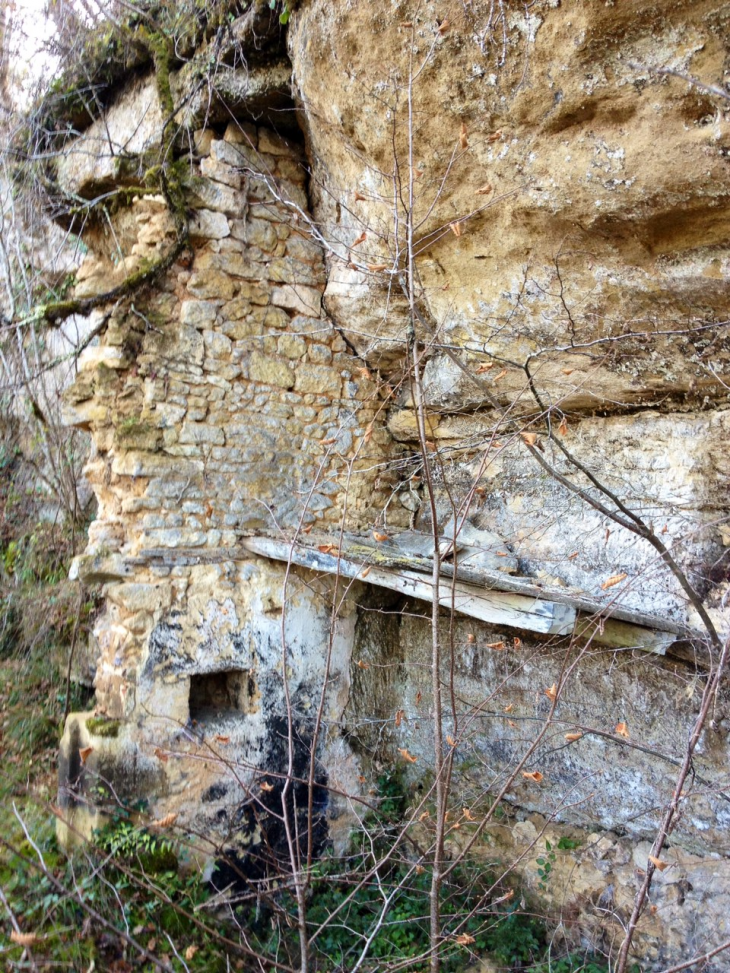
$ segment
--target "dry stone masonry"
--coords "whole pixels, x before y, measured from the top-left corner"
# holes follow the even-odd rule
[[[86,472],[98,499],[98,515],[73,570],[83,584],[103,584],[104,608],[94,626],[96,710],[69,716],[62,745],[60,802],[68,816],[67,842],[97,826],[112,800],[143,801],[153,818],[172,814],[196,839],[192,856],[227,879],[231,861],[254,876],[286,840],[276,822],[291,739],[296,807],[306,808],[311,741],[319,726],[312,813],[317,847],[345,846],[355,817],[349,796],[368,796],[379,771],[404,750],[417,760],[403,769],[415,793],[430,758],[430,518],[424,498],[415,393],[405,360],[412,337],[398,274],[404,263],[392,206],[393,169],[405,173],[409,133],[401,125],[409,37],[427,62],[413,91],[419,123],[413,136],[420,219],[418,341],[429,348],[422,371],[427,450],[433,456],[444,564],[442,605],[456,574],[461,607],[452,626],[443,618],[442,644],[454,647],[454,669],[445,671],[466,721],[443,729],[458,736],[455,782],[461,800],[477,809],[502,783],[552,704],[546,689],[569,674],[551,726],[527,770],[540,769],[542,783],[520,777],[506,796],[511,812],[484,836],[484,860],[520,858],[523,878],[561,917],[573,941],[618,944],[707,674],[708,656],[690,642],[701,619],[650,544],[618,528],[531,460],[520,431],[536,429],[557,472],[574,479],[536,420],[545,407],[579,460],[662,533],[724,638],[728,633],[728,340],[710,326],[729,318],[729,114],[704,93],[647,69],[651,64],[706,77],[723,77],[730,15],[721,2],[533,4],[506,18],[504,50],[485,32],[490,3],[457,4],[448,29],[429,0],[410,34],[403,4],[301,0],[288,28],[289,60],[223,71],[228,108],[204,106],[199,91],[179,115],[176,169],[184,186],[189,245],[153,286],[93,313],[100,337],[84,351],[64,405],[67,421],[90,431],[95,447]],[[636,939],[637,956],[656,970],[730,938],[730,829],[728,699],[724,686],[695,758],[695,775]],[[83,197],[136,182],[160,143],[164,121],[153,78],[133,78],[67,153],[57,175],[66,190]],[[77,296],[99,295],[168,252],[177,228],[163,196],[144,191],[84,233],[89,252],[77,274]],[[536,858],[562,835],[571,839],[548,890],[540,889]],[[181,95],[189,82],[184,70],[171,81]],[[464,125],[468,151],[455,152]]]

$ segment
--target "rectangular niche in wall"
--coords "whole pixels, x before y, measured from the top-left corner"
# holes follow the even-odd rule
[[[259,694],[254,672],[247,670],[225,670],[212,673],[196,674],[192,675],[190,681],[189,710],[191,718],[200,721],[217,718],[228,715],[245,714],[254,713],[258,708]]]

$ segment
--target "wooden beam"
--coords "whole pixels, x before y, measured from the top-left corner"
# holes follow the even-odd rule
[[[577,612],[570,606],[508,592],[498,592],[455,579],[454,584],[453,603],[456,611],[485,622],[547,634],[569,635],[573,630]],[[429,575],[411,570],[364,565],[336,555],[266,537],[248,537],[242,542],[245,549],[255,554],[277,560],[293,563],[312,570],[363,581],[431,603],[434,595],[432,581]],[[439,604],[448,609],[452,604],[452,581],[444,579],[444,583],[439,592]]]

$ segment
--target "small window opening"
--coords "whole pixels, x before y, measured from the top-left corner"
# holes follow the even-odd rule
[[[258,708],[259,692],[253,672],[246,670],[231,670],[191,675],[190,686],[189,707],[190,717],[199,721],[237,713],[248,714],[255,712]]]

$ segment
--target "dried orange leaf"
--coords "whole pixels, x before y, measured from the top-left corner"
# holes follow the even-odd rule
[[[172,812],[159,819],[151,822],[151,826],[162,829],[169,827],[177,820],[178,815],[176,812]]]
[[[395,724],[396,728],[400,727],[404,716],[404,709],[400,709],[396,711],[395,718]]]
[[[353,247],[357,246],[366,241],[368,235],[363,231],[352,244],[352,248]]]
[[[336,545],[332,543],[327,543],[329,544],[318,545],[318,551],[324,554],[328,554],[337,549]]]
[[[302,529],[302,533],[307,534],[311,533],[314,524],[310,524],[303,528]]]
[[[18,945],[25,947],[30,947],[37,941],[38,937],[36,933],[25,933],[12,930],[10,934],[10,941]]]
[[[456,742],[451,735],[447,735],[446,738],[447,744],[452,747],[456,746]]]
[[[168,762],[169,758],[168,754],[159,748],[154,749],[154,755],[163,762]]]
[[[369,668],[369,664],[362,660],[358,660],[357,664],[359,668],[364,669],[364,670]]]
[[[568,555],[568,560],[572,560],[578,557],[579,551],[575,551]]]
[[[467,636],[467,641],[469,644],[473,644],[476,642],[476,638],[474,634],[470,632]]]
[[[89,746],[87,747],[79,749],[79,755],[83,764],[85,764],[90,756],[94,749],[93,747]]]
[[[268,793],[274,790],[274,786],[265,781],[261,781],[260,786],[261,790]]]
[[[421,691],[418,691],[416,695],[415,700],[416,705],[419,705],[422,699],[422,695]]]
[[[361,575],[362,578],[365,578],[370,574],[371,570],[371,566],[368,565],[362,570]]]
[[[186,960],[191,960],[194,958],[200,947],[194,944],[190,944],[186,949],[184,955]]]
[[[665,870],[669,867],[669,863],[665,862],[660,859],[650,855],[648,857],[648,861],[652,863],[658,870],[663,872]]]
[[[607,579],[601,586],[601,590],[606,590],[620,583],[627,578],[627,574],[624,572],[612,576]]]
[[[555,701],[557,697],[557,686],[554,682],[551,687],[543,692],[551,701]]]
[[[497,651],[504,650],[505,646],[504,640],[491,643],[487,643],[486,646],[487,647]]]
[[[406,28],[412,28],[413,26],[413,22],[411,21],[405,21],[400,24],[401,27]]]
[[[444,19],[444,21],[440,24],[438,28],[438,32],[442,35],[448,31],[450,27],[450,23],[448,19]]]
[[[495,366],[495,362],[489,362],[481,365],[476,370],[477,374],[481,374],[490,370]]]
[[[574,742],[582,738],[583,734],[582,732],[573,732],[571,733],[566,733],[565,736],[566,741],[570,742]]]
[[[216,734],[215,739],[218,742],[226,744],[230,742],[230,736],[220,734]]]
[[[414,763],[418,760],[416,757],[411,755],[407,749],[403,748],[398,748],[398,751],[405,760],[410,763]]]
[[[497,130],[496,132],[490,134],[487,138],[487,142],[493,142],[498,140],[502,138],[502,134],[503,134],[501,130]]]
[[[386,270],[388,266],[387,264],[367,264],[366,266],[369,271],[374,272],[380,272]]]
[[[462,150],[468,149],[468,144],[467,129],[466,124],[462,122],[461,126],[460,135],[460,146]]]
[[[622,721],[617,724],[615,728],[615,733],[626,739],[630,738],[628,728],[626,723]]]
[[[419,817],[419,821],[423,822],[424,821],[429,819],[430,817],[430,813],[428,810],[424,810]]]
[[[514,637],[513,640],[513,646],[515,649],[519,649],[522,645],[522,640],[518,637]]]
[[[534,446],[537,441],[537,434],[533,432],[520,432],[521,437],[525,443],[529,446]]]
[[[562,369],[562,373],[567,376],[571,375],[573,373],[574,369]]]
[[[514,721],[510,720],[508,720],[508,725],[513,728],[515,728],[518,726],[517,725]]]
[[[530,780],[537,783],[541,782],[544,778],[543,774],[538,771],[532,772],[523,772],[522,774],[523,778]]]
[[[568,432],[568,428],[567,419],[563,416],[559,425],[558,431],[561,436],[566,436]]]
[[[450,224],[450,228],[453,233],[458,239],[462,234],[461,223],[455,222]]]
[[[470,945],[475,942],[475,938],[467,933],[465,932],[455,937],[455,942],[461,945]]]
[[[511,703],[505,707],[503,711],[503,712],[508,713],[513,711],[514,705],[515,704]]]
[[[470,821],[474,821],[477,819],[473,815],[469,808],[463,806],[462,811],[463,817]]]
[[[491,184],[487,183],[475,191],[475,194],[480,195],[485,195],[490,193],[493,188]]]
[[[372,531],[372,535],[375,540],[380,543],[387,541],[390,537],[388,535],[377,531]]]
[[[366,196],[355,190],[354,195],[354,200],[357,201],[364,201],[366,200]]]

